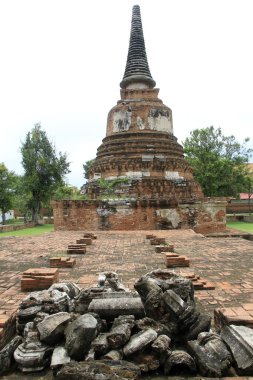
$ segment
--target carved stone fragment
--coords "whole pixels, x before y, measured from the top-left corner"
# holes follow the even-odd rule
[[[219,335],[213,333],[203,332],[199,334],[199,335],[197,340],[191,341],[188,342],[188,346],[197,364],[199,373],[203,376],[212,377],[221,377],[226,376],[232,362],[232,358],[224,342]]]
[[[140,378],[141,373],[139,367],[129,362],[122,360],[118,361],[102,360],[97,361],[74,362],[66,364],[56,375],[57,380],[101,380],[136,380]]]
[[[147,329],[136,334],[131,337],[128,343],[124,346],[123,350],[124,356],[128,356],[143,349],[144,348],[154,341],[157,337],[157,333],[152,329]]]
[[[44,318],[42,322],[38,323],[37,328],[39,332],[40,336],[40,340],[50,345],[55,344],[59,341],[64,337],[64,331],[68,323],[71,319],[71,315],[69,313],[65,312],[60,312],[55,314],[47,316],[48,317]]]
[[[43,370],[49,364],[52,352],[53,352],[53,348],[35,339],[27,339],[26,341],[18,346],[14,352],[14,358],[18,365],[19,369],[23,372],[35,372]]]
[[[54,349],[51,360],[51,364],[50,366],[53,371],[59,370],[62,366],[70,362],[71,360],[71,359],[68,354],[66,348],[62,346],[56,346]]]
[[[91,314],[85,314],[80,316],[75,320],[69,324],[65,331],[65,335],[66,339],[65,347],[67,350],[70,357],[76,360],[80,360],[84,358],[85,354],[90,350],[92,340],[96,337],[97,333],[97,321]]]
[[[113,350],[109,351],[105,356],[104,354],[104,359],[109,360],[121,360],[123,358],[123,354],[122,350],[118,350],[120,349],[117,350]]]
[[[177,350],[179,351],[173,351],[169,356],[166,361],[164,367],[164,371],[165,375],[169,375],[173,369],[176,373],[181,374],[181,373],[188,374],[194,374],[196,371],[196,367],[194,359],[186,352]]]
[[[11,366],[13,363],[14,362],[13,357],[14,352],[18,346],[22,343],[22,338],[19,336],[15,336],[0,352],[0,375],[1,375],[9,370],[10,370]]]
[[[221,337],[226,343],[229,347],[233,355],[236,365],[239,374],[243,376],[253,376],[253,330],[245,326],[228,325],[224,327],[221,331]]]
[[[121,297],[119,298],[97,299],[93,299],[89,305],[88,310],[90,312],[94,312],[98,314],[102,318],[111,320],[120,315],[124,315],[133,314],[136,318],[140,318],[144,316],[144,310],[143,305],[140,299],[136,297],[132,298]]]

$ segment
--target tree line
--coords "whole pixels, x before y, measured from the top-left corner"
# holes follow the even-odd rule
[[[71,196],[70,187],[66,185],[65,177],[70,171],[66,153],[57,153],[54,145],[49,139],[38,122],[26,136],[25,141],[21,143],[21,150],[22,164],[24,171],[24,175],[18,175],[8,169],[4,163],[0,163],[0,209],[2,213],[3,224],[5,222],[4,215],[12,208],[17,208],[25,217],[30,213],[32,222],[37,223],[42,205],[49,205],[50,199],[54,196],[60,199],[65,196]],[[253,190],[253,173],[249,169],[247,165],[252,154],[252,149],[248,147],[249,138],[244,139],[243,143],[239,143],[234,136],[224,136],[220,128],[216,129],[212,126],[206,128],[193,130],[182,144],[184,149],[185,155],[193,170],[194,177],[200,184],[205,196],[224,196],[237,197],[240,192],[247,192],[251,197]],[[83,166],[84,178],[89,179],[89,171],[95,160],[89,160]]]

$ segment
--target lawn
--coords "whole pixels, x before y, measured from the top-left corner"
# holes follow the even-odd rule
[[[253,233],[253,223],[244,222],[236,221],[230,221],[232,222],[228,222],[227,225],[228,228],[236,229],[242,231],[250,233]]]
[[[0,232],[0,239],[1,237],[14,236],[25,236],[40,235],[44,233],[54,231],[54,225],[52,224],[43,224],[45,225],[41,225],[34,227],[28,228],[21,230],[4,232]]]

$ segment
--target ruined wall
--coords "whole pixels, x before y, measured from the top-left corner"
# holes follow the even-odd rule
[[[222,201],[213,201],[197,202],[190,204],[182,204],[177,207],[170,206],[166,201],[161,202],[153,200],[131,202],[119,201],[104,202],[98,201],[54,201],[51,203],[54,214],[54,222],[55,230],[146,230],[169,229],[186,229],[190,228],[199,233],[204,233],[224,231],[226,227],[226,202]]]

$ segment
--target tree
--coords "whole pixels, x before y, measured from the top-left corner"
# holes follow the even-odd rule
[[[91,160],[86,161],[84,165],[83,163],[84,177],[85,179],[89,179],[89,172],[92,166],[95,161],[95,159],[91,159]]]
[[[32,197],[31,192],[27,191],[26,188],[25,183],[24,176],[20,175],[16,175],[14,179],[13,192],[13,208],[18,210],[23,216],[25,224],[27,222],[28,222],[31,217],[32,199]]]
[[[24,170],[24,185],[27,192],[31,194],[30,200],[31,204],[30,205],[32,212],[32,221],[38,224],[39,213],[42,202],[48,202],[51,196],[51,194],[56,188],[64,183],[64,177],[69,171],[69,164],[67,161],[66,153],[62,154],[61,151],[57,157],[55,146],[49,141],[46,132],[41,129],[41,126],[38,122],[31,131],[26,136],[25,142],[23,142],[21,147],[22,163]]]
[[[2,214],[2,223],[5,224],[5,213],[9,211],[12,207],[13,195],[13,189],[14,173],[8,170],[4,163],[0,163],[0,210]]]
[[[249,172],[246,164],[248,161],[252,150],[246,146],[250,138],[245,139],[242,144],[236,141],[235,136],[224,136],[220,128],[215,129],[213,126],[205,128],[193,130],[190,134],[191,136],[185,139],[183,145],[186,158],[192,167],[195,178],[200,184],[205,195],[208,196],[237,196],[239,192],[245,191],[248,185]]]

